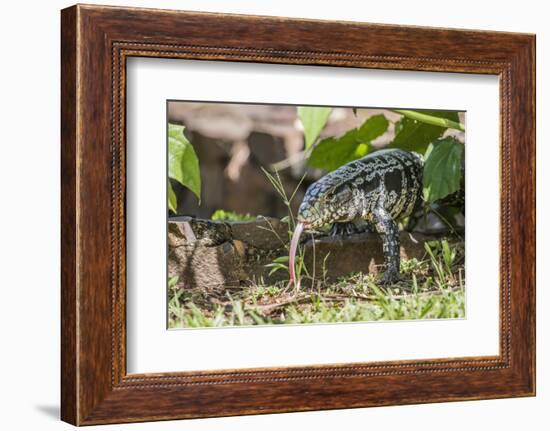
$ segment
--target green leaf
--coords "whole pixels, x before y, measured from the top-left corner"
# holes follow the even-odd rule
[[[304,129],[305,145],[306,150],[314,144],[325,125],[332,110],[332,108],[322,107],[298,107],[298,115],[302,123]]]
[[[236,212],[230,211],[226,211],[222,209],[216,209],[211,216],[211,220],[219,220],[242,221],[250,221],[258,219],[256,216],[253,216],[248,213],[242,214]]]
[[[425,123],[419,120],[404,116],[396,124],[396,134],[393,140],[389,145],[390,148],[399,148],[410,151],[415,151],[419,153],[424,154],[429,144],[443,135],[447,128]],[[455,122],[459,122],[458,112],[454,111],[438,111],[425,110],[417,112],[433,117],[449,119]]]
[[[169,124],[169,128],[168,147],[169,147],[168,176],[188,188],[200,199],[201,185],[200,176],[199,161],[194,149],[183,133],[184,126]]]
[[[341,137],[324,139],[315,146],[308,161],[310,166],[331,171],[351,161],[362,157],[369,153],[371,149],[371,141],[375,139],[386,131],[389,125],[388,121],[383,114],[379,114],[368,119],[358,128],[349,131]]]
[[[175,213],[177,213],[177,198],[175,192],[174,192],[169,178],[168,180],[168,205],[169,209]]]
[[[174,277],[170,277],[168,281],[168,287],[171,288],[175,287],[176,286],[179,279],[179,276],[172,276]]]
[[[169,137],[172,137],[177,138],[184,134],[183,133],[185,129],[185,126],[181,125],[173,124],[169,123]]]
[[[427,156],[425,160],[423,180],[424,188],[423,190],[425,202],[431,203],[457,191],[460,187],[462,174],[462,166],[464,154],[464,145],[452,137],[436,140],[427,151]]]
[[[271,268],[271,272],[270,270],[268,274],[270,276],[276,272],[280,270],[284,270],[288,271],[288,267],[285,265],[281,263],[273,263],[265,265],[265,267],[270,268]]]
[[[274,263],[285,263],[289,261],[289,256],[281,256],[273,260]]]

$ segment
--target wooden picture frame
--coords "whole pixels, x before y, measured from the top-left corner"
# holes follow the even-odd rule
[[[535,395],[535,35],[371,24],[78,5],[62,11],[61,41],[62,173],[62,235],[61,416],[64,421],[80,425],[360,407],[525,396]],[[500,79],[501,216],[500,223],[500,355],[488,357],[468,357],[337,365],[128,375],[126,371],[125,272],[125,64],[131,56],[307,65],[322,65],[399,70],[455,72],[498,75]]]

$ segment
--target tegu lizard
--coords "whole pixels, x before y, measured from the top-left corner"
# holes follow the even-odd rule
[[[291,283],[296,281],[294,268],[296,251],[300,235],[303,229],[315,230],[328,225],[332,225],[332,233],[349,234],[354,226],[354,221],[364,220],[371,229],[379,234],[382,240],[386,269],[383,279],[384,284],[399,281],[400,267],[400,247],[397,221],[410,215],[421,202],[422,190],[423,158],[419,154],[398,149],[387,149],[378,151],[344,165],[310,185],[299,208],[297,218],[298,222],[291,243],[289,261]]]

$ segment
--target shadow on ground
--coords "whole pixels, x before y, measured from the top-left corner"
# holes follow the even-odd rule
[[[36,408],[36,410],[40,412],[44,415],[49,417],[49,418],[58,420],[60,417],[60,407],[57,405],[38,405],[34,407]]]

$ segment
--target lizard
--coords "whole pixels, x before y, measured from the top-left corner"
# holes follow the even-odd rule
[[[350,162],[325,175],[308,187],[298,210],[296,227],[291,241],[289,257],[290,283],[296,283],[295,270],[295,255],[300,235],[305,228],[312,231],[332,224],[331,233],[347,235],[354,231],[354,221],[363,220],[371,230],[376,232],[381,237],[386,268],[382,281],[385,285],[399,281],[400,269],[400,251],[399,234],[397,222],[413,213],[422,203],[422,189],[423,159],[418,153],[397,149],[384,149],[369,154],[359,159]]]

